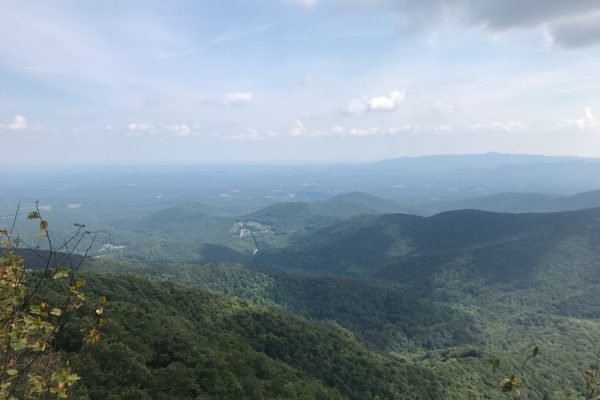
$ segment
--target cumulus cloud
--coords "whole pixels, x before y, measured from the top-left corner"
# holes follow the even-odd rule
[[[453,128],[449,125],[426,125],[422,126],[411,124],[406,124],[402,125],[389,127],[374,126],[362,127],[345,127],[337,125],[330,128],[322,129],[309,130],[302,126],[302,134],[292,136],[315,137],[377,137],[401,136],[421,134],[436,136],[447,136],[453,134]]]
[[[563,20],[550,25],[547,29],[547,34],[553,44],[563,48],[578,48],[600,43],[600,11],[592,14],[570,19]]]
[[[453,114],[456,110],[455,106],[452,104],[441,102],[436,102],[436,103],[432,105],[432,109],[437,113],[443,115],[449,115]]]
[[[233,140],[256,140],[261,138],[261,137],[257,129],[252,128],[248,128],[246,131],[238,134],[233,134],[226,137],[226,139]]]
[[[342,10],[391,10],[397,13],[399,26],[407,30],[434,29],[444,23],[482,26],[491,31],[503,31],[516,28],[526,29],[546,26],[557,45],[564,47],[580,47],[600,42],[599,17],[592,15],[600,13],[600,2],[592,0],[446,0],[330,0]]]
[[[283,2],[291,5],[298,6],[309,9],[314,7],[318,2],[318,0],[283,0]]]
[[[227,140],[264,140],[278,136],[278,133],[272,130],[260,131],[254,128],[249,128],[244,132],[230,135],[226,136],[218,135]]]
[[[492,131],[510,133],[521,131],[527,126],[523,122],[517,121],[501,121],[503,122],[495,121],[491,121],[493,122],[477,123],[467,125],[467,129],[473,131]]]
[[[406,96],[405,91],[397,90],[392,92],[387,96],[378,96],[370,98],[366,97],[352,99],[346,109],[346,112],[352,114],[356,114],[373,111],[394,111],[398,105],[404,102]]]
[[[6,127],[10,130],[19,131],[26,130],[27,128],[27,120],[24,116],[20,115],[16,115],[13,119]]]
[[[301,121],[297,120],[294,124],[290,131],[290,135],[294,137],[302,136],[305,133],[306,129],[304,125]]]
[[[560,128],[569,129],[576,129],[582,131],[587,129],[596,128],[599,126],[599,122],[593,113],[590,107],[585,107],[584,111],[584,115],[582,118],[568,119],[564,119],[560,125]]]
[[[155,128],[153,124],[147,123],[129,123],[127,127],[128,131],[127,136],[142,136],[149,132],[154,130]]]
[[[244,106],[248,104],[253,100],[254,94],[251,92],[233,92],[227,94],[223,100],[226,105],[233,106]]]
[[[177,125],[174,125],[166,126],[165,129],[170,132],[175,136],[184,137],[188,136],[192,133],[192,129],[189,125],[185,124],[181,124]]]
[[[347,138],[386,137],[409,136],[421,135],[436,136],[436,137],[454,135],[454,128],[450,125],[422,125],[408,124],[386,127],[378,126],[346,127],[339,125],[335,125],[328,128],[313,129],[309,129],[300,121],[295,121],[288,133],[288,137],[300,139],[305,138]],[[280,136],[276,131],[269,130],[261,131],[253,128],[249,128],[239,133],[227,134],[216,133],[212,135],[222,140],[267,140]]]

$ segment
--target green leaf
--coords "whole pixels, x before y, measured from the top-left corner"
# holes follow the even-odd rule
[[[53,308],[51,311],[51,313],[52,315],[57,316],[57,317],[62,315],[62,310],[57,308]]]
[[[39,314],[41,311],[41,307],[38,305],[31,305],[29,306],[32,314]]]
[[[56,280],[64,278],[69,276],[69,270],[63,267],[59,267],[56,271],[53,276],[53,279]]]
[[[10,369],[5,372],[10,376],[14,376],[18,374],[18,370],[14,369]]]
[[[40,230],[44,230],[48,228],[48,221],[44,220],[41,220],[40,223]]]
[[[35,211],[33,211],[28,213],[28,219],[39,219],[40,217],[40,216],[39,212]]]
[[[22,342],[23,341],[14,341],[16,342],[11,342],[11,346],[15,351],[19,351],[27,347],[27,344]]]

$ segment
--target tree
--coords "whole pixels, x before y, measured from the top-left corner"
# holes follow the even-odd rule
[[[47,240],[48,249],[44,252],[30,246],[20,237],[13,234],[19,211],[18,207],[11,228],[0,228],[2,247],[0,251],[0,400],[15,400],[19,398],[68,398],[70,389],[80,378],[60,355],[52,349],[52,342],[64,322],[67,313],[80,307],[85,299],[83,291],[84,281],[78,277],[78,271],[93,245],[95,237],[80,224],[75,224],[74,234],[58,247],[54,245],[48,230],[48,221],[42,218],[37,202],[34,209],[26,218],[39,222],[39,235]],[[90,345],[100,340],[100,329],[103,324],[105,298],[99,298],[96,310],[95,326],[89,328],[85,343]],[[20,252],[22,244],[30,249],[35,256],[43,257],[43,270],[33,272],[26,269],[26,262]],[[50,301],[45,297],[50,287],[55,294]],[[75,257],[81,247],[83,251],[83,257]]]

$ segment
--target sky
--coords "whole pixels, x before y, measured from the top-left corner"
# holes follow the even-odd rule
[[[349,0],[89,1],[40,1],[0,0],[0,150],[6,166],[251,163],[359,162],[404,156],[494,152],[600,156],[600,0]]]

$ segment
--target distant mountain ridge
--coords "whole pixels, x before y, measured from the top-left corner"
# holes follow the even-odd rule
[[[311,229],[324,226],[363,214],[377,214],[397,212],[403,208],[395,202],[360,192],[353,192],[335,196],[325,201],[313,202],[298,202],[276,203],[250,214],[240,217],[239,221],[256,221],[271,226],[278,232],[287,232],[297,230]]]
[[[484,282],[493,283],[512,282],[525,285],[538,278],[543,264],[551,256],[553,268],[557,268],[567,281],[580,278],[569,275],[569,262],[574,262],[584,256],[600,262],[600,208],[577,211],[550,213],[506,214],[472,210],[449,211],[429,217],[400,214],[357,217],[322,229],[294,243],[285,249],[257,254],[255,265],[272,266],[348,276],[367,277],[421,285],[430,285],[439,280],[441,274],[451,273],[464,278],[465,282]],[[573,249],[579,249],[580,254],[570,260],[568,256]],[[587,272],[594,264],[582,266]]]
[[[445,211],[464,209],[475,209],[479,210],[512,213],[573,211],[590,208],[600,207],[600,190],[595,190],[576,194],[569,196],[564,196],[541,193],[526,193],[510,192],[472,198],[458,201],[444,202],[439,202],[433,201],[416,206],[412,206],[415,213],[427,215],[431,215]],[[405,208],[410,209],[408,205]]]
[[[405,168],[409,167],[416,168],[430,168],[434,165],[437,169],[460,168],[492,168],[509,165],[520,165],[554,163],[580,161],[600,162],[599,158],[590,158],[574,156],[553,156],[522,154],[514,154],[491,152],[482,154],[432,155],[412,157],[403,157],[383,160],[367,164],[372,167],[391,168]]]

